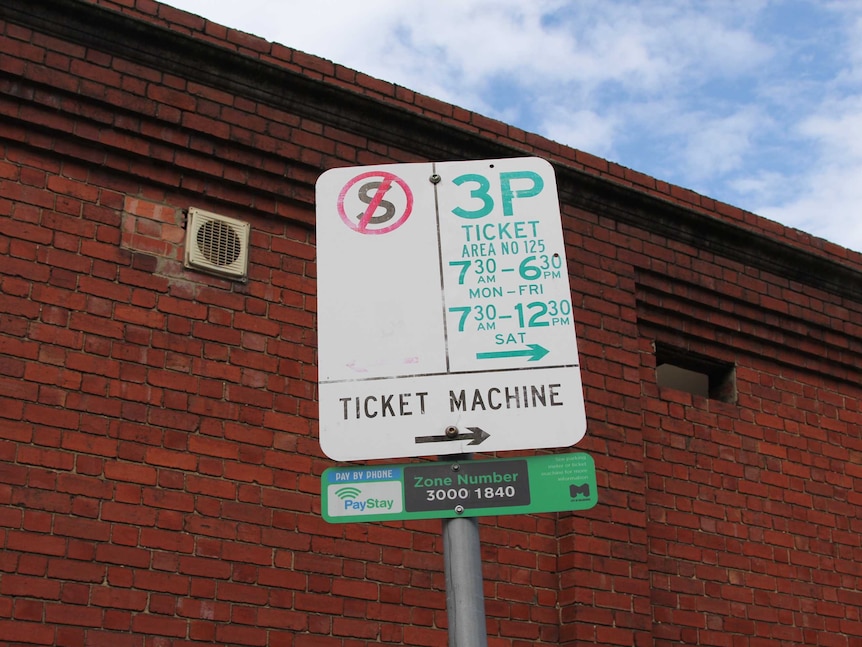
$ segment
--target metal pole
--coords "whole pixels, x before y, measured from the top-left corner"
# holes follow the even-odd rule
[[[476,518],[453,518],[443,520],[443,533],[448,623],[449,627],[448,640],[449,647],[487,647],[487,638],[483,588],[482,566],[478,522]]]

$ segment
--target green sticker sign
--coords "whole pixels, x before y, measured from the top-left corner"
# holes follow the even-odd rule
[[[598,500],[594,460],[586,453],[565,454],[507,459],[404,464],[388,466],[367,466],[327,469],[322,476],[322,513],[325,520],[332,523],[486,516],[584,510],[594,507]]]

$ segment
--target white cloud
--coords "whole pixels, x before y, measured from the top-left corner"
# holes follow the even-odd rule
[[[862,93],[841,100],[824,101],[817,112],[801,122],[798,129],[802,135],[813,140],[825,156],[862,161]]]
[[[768,170],[757,170],[731,179],[728,184],[733,191],[748,198],[753,196],[763,204],[776,204],[786,196],[788,180],[784,174]]]
[[[862,184],[858,181],[862,174],[862,164],[857,163],[848,167],[831,166],[803,179],[802,191],[797,191],[788,183],[788,191],[797,194],[795,198],[787,202],[779,202],[774,206],[763,206],[757,211],[760,215],[829,240],[848,248],[862,251]]]
[[[683,157],[687,166],[686,175],[694,181],[702,181],[709,178],[727,174],[742,167],[752,147],[752,137],[762,126],[764,118],[756,109],[746,108],[731,115],[715,117],[710,115],[703,115],[701,119],[695,114],[694,124],[689,124],[689,131],[684,143]]]
[[[590,110],[586,110],[562,106],[548,107],[546,121],[541,126],[541,130],[546,133],[547,137],[558,142],[563,142],[571,146],[598,156],[610,156],[614,153],[612,145],[615,139],[615,131],[618,125],[617,120],[612,116],[602,115]]]
[[[858,95],[841,101],[824,101],[817,112],[798,124],[798,133],[811,141],[812,168],[797,177],[787,178],[785,194],[760,205],[758,213],[857,250],[862,250],[862,96]]]
[[[434,4],[391,0],[288,2],[281,0],[167,0],[220,23],[249,32],[486,115],[689,188],[861,249],[856,212],[860,196],[856,189],[862,161],[862,0],[709,0],[657,0],[647,3],[631,0],[439,0]]]

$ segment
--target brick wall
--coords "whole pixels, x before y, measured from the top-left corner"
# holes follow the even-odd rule
[[[489,643],[496,647],[538,644],[775,646],[796,644],[853,647],[862,644],[862,447],[860,401],[862,310],[859,255],[612,164],[409,91],[146,0],[114,2],[41,1],[0,8],[0,479],[0,643],[22,645],[269,645],[339,647],[368,644],[445,645],[446,621],[440,521],[328,525],[319,516],[319,475],[328,466],[317,440],[313,185],[321,171],[336,166],[531,153],[554,160],[559,174],[589,424],[581,449],[596,458],[601,503],[588,513],[491,517],[481,523]],[[252,229],[248,283],[239,283],[184,269],[185,212],[193,206],[248,221]],[[725,403],[656,386],[656,342],[736,365],[736,402]],[[694,222],[709,244],[686,237],[682,222]],[[369,127],[385,109],[390,129]]]

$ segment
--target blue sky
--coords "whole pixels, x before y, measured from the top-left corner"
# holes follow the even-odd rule
[[[439,0],[429,3],[400,0],[313,0],[168,0],[168,4],[480,113],[862,252],[862,0]]]

